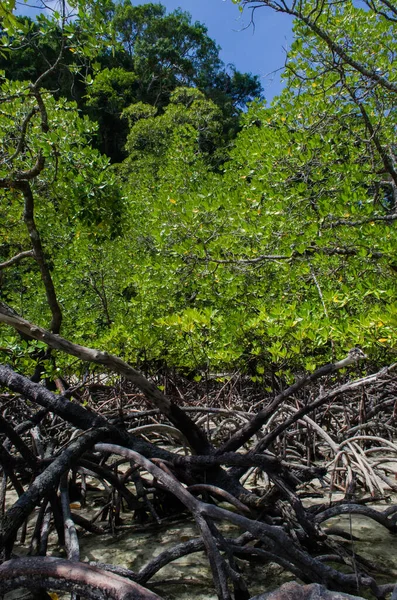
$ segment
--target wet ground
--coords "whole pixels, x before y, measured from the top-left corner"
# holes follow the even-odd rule
[[[192,521],[174,521],[167,522],[159,527],[149,526],[134,527],[112,536],[108,533],[103,535],[82,534],[80,538],[81,560],[109,563],[137,571],[153,558],[165,550],[190,539],[197,537],[197,531]],[[397,581],[397,537],[391,534],[379,524],[361,515],[333,517],[323,525],[324,529],[331,527],[337,527],[359,539],[353,542],[344,542],[347,554],[353,558],[358,554],[378,565],[377,572],[373,573],[379,583]],[[147,586],[166,600],[216,600],[216,595],[206,557],[202,551],[179,559],[160,570]],[[239,561],[252,596],[274,589],[287,581],[294,579],[292,575],[283,571],[278,565],[272,564],[265,566],[249,564]],[[63,550],[57,546],[55,535],[52,535],[49,551],[49,555],[64,556]],[[4,600],[28,599],[27,592],[15,591],[5,595]],[[226,537],[233,537],[239,534],[238,530],[229,526],[221,530]],[[28,552],[28,546],[15,545],[15,554],[23,555]],[[389,505],[378,503],[373,507],[381,511]],[[385,568],[389,571],[388,575],[379,575]],[[73,509],[88,516],[87,512]],[[9,496],[8,503],[14,500]],[[32,526],[27,529],[31,534]],[[336,494],[332,499],[338,499]]]
[[[123,534],[112,540],[107,536],[94,537],[88,536],[81,542],[81,555],[83,560],[93,560],[121,565],[135,571],[139,570],[143,566],[150,560],[165,550],[189,539],[197,537],[197,531],[193,523],[171,525],[156,532],[146,533]],[[203,552],[197,552],[177,560],[160,570],[150,582],[149,587],[167,600],[216,600],[217,596],[214,589],[207,559]],[[288,581],[293,577],[283,572],[281,568],[276,565],[271,565],[267,567],[259,566],[250,566],[245,563],[241,565],[244,570],[246,580],[252,584],[249,589],[252,595],[277,587],[281,582]],[[231,537],[238,532],[223,530],[223,533]]]

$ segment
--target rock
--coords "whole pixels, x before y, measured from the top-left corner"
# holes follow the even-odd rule
[[[351,595],[326,589],[323,585],[317,584],[301,585],[296,582],[290,582],[285,584],[273,591],[264,593],[251,598],[251,600],[364,600],[360,597]]]

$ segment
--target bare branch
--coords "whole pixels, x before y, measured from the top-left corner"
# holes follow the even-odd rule
[[[252,451],[254,452],[259,452],[264,450],[284,431],[299,419],[312,412],[317,408],[321,406],[343,394],[382,379],[387,373],[395,369],[397,365],[393,365],[388,368],[382,370],[374,374],[355,381],[344,384],[326,394],[322,395],[313,402],[308,404],[295,412],[281,424],[263,438]]]
[[[363,118],[365,124],[377,151],[383,163],[385,170],[391,177],[395,185],[397,185],[397,173],[394,166],[394,162],[387,151],[383,146],[376,130],[372,123],[364,104],[357,96],[357,94],[344,80],[344,73],[343,76],[343,83],[353,101],[359,109]]]
[[[197,451],[206,454],[211,451],[211,447],[204,433],[183,411],[180,407],[175,404],[152,383],[145,378],[140,372],[118,357],[104,352],[75,344],[46,330],[32,324],[17,316],[4,303],[0,302],[0,321],[7,324],[37,340],[44,341],[49,347],[63,351],[82,360],[100,364],[125,377],[139,387],[149,400],[166,415],[175,426],[182,431],[192,447]]]
[[[386,215],[375,215],[354,221],[347,219],[343,218],[339,219],[337,218],[326,221],[321,225],[322,229],[334,228],[339,226],[343,226],[356,227],[367,224],[378,222],[392,222],[397,220],[397,213]]]
[[[0,566],[0,592],[3,593],[21,587],[32,589],[43,588],[51,590],[60,590],[72,592],[94,600],[102,599],[123,600],[162,600],[159,596],[132,581],[108,571],[103,571],[88,564],[51,557],[24,557],[26,558],[13,559],[4,563]]]
[[[260,429],[267,419],[278,407],[285,399],[304,387],[308,384],[324,376],[335,372],[340,369],[345,367],[365,358],[364,352],[354,347],[345,359],[334,363],[330,363],[317,369],[311,374],[307,374],[283,391],[267,406],[259,412],[246,424],[218,449],[216,454],[220,455],[225,452],[235,451],[242,446]]]
[[[392,92],[397,92],[397,84],[391,81],[374,70],[369,69],[364,63],[358,61],[348,54],[343,47],[334,40],[323,28],[318,25],[318,21],[303,14],[301,7],[295,7],[295,3],[289,6],[284,2],[276,2],[272,0],[244,0],[242,4],[247,5],[254,4],[254,9],[263,6],[269,7],[276,11],[291,15],[301,21],[306,25],[320,38],[324,41],[330,50],[342,59],[342,60],[364,76],[384,88]]]
[[[18,182],[31,180],[38,176],[43,170],[45,165],[45,159],[41,152],[39,152],[35,163],[32,168],[26,171],[19,171],[15,174],[14,174],[12,178],[8,180],[7,187],[13,187]]]
[[[34,257],[34,251],[32,250],[26,250],[28,251],[23,251],[13,257],[7,261],[0,263],[0,271],[20,262],[22,260],[29,257]]]
[[[61,46],[57,57],[53,64],[44,72],[42,73],[32,85],[31,88],[35,95],[40,96],[39,90],[42,82],[45,78],[56,70],[63,56],[65,47],[64,27],[65,23],[66,15],[66,2],[62,0],[61,4],[62,8],[62,15],[61,38]],[[47,114],[43,104],[44,112],[42,112],[42,116]],[[38,99],[38,101],[41,111],[40,99]]]
[[[320,561],[308,557],[280,527],[269,525],[214,505],[199,501],[186,490],[178,480],[138,453],[128,449],[112,444],[100,443],[95,445],[95,450],[107,453],[111,452],[128,458],[152,475],[171,493],[177,497],[195,517],[196,522],[201,529],[203,520],[213,519],[217,521],[226,521],[234,524],[243,530],[249,532],[261,541],[265,550],[269,549],[278,557],[289,560],[294,567],[294,572],[299,571],[305,573],[305,577],[313,581],[320,580],[336,590],[342,585],[347,589],[355,590],[357,583],[356,575],[346,575],[324,565]],[[207,546],[208,540],[206,532],[202,530],[203,539],[206,545],[207,554],[216,550]],[[374,581],[360,577],[361,583],[369,586]]]
[[[318,254],[323,254],[329,256],[358,256],[361,249],[357,248],[339,247],[321,247],[313,245],[309,245],[307,249],[302,252],[295,251],[288,255],[277,255],[265,254],[250,258],[222,259],[213,258],[209,255],[202,257],[195,256],[185,257],[186,261],[206,263],[211,262],[217,264],[233,264],[237,265],[244,264],[256,264],[268,261],[289,260],[306,258]],[[387,255],[381,252],[367,249],[367,257],[373,259],[379,259]],[[379,219],[382,220],[395,220],[397,215],[392,219]],[[368,222],[375,221],[372,217]],[[341,219],[341,224],[344,224]]]

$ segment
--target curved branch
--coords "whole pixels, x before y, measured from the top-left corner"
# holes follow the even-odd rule
[[[13,177],[7,184],[7,186],[12,187],[18,187],[15,182],[24,182],[33,179],[39,175],[43,171],[45,164],[45,160],[44,156],[40,152],[37,157],[36,162],[32,168],[26,171],[18,171]]]
[[[288,14],[303,22],[311,31],[324,41],[330,50],[359,73],[384,88],[392,92],[397,92],[397,85],[378,73],[376,70],[371,70],[364,64],[358,61],[348,54],[343,47],[339,44],[322,28],[318,24],[318,19],[311,19],[311,14],[308,16],[304,15],[301,8],[303,3],[293,1],[290,7],[284,0],[279,1],[271,0],[243,0],[244,5],[254,4],[254,9],[264,6],[271,8],[277,12]]]
[[[21,128],[21,132],[17,147],[15,151],[7,160],[7,162],[12,162],[22,151],[24,146],[27,128],[30,121],[33,117],[38,111],[38,107],[33,107],[29,112],[25,118],[22,124]]]
[[[117,443],[138,449],[150,457],[155,456],[167,460],[173,460],[173,454],[166,450],[146,442],[140,438],[136,438],[122,430],[109,423],[106,418],[85,408],[81,405],[70,401],[66,396],[56,395],[41,385],[34,383],[29,379],[16,373],[8,366],[0,365],[0,384],[5,386],[54,413],[75,427],[84,431],[100,428],[109,428],[109,438]],[[5,458],[10,463],[15,459],[7,452]]]
[[[202,525],[202,521],[212,519],[218,521],[224,520],[234,524],[243,530],[249,532],[263,543],[265,549],[273,552],[277,561],[279,554],[283,560],[287,559],[304,573],[307,581],[320,581],[335,589],[355,590],[357,585],[357,574],[346,575],[324,565],[319,561],[310,557],[302,551],[280,527],[269,525],[217,506],[202,502],[197,499],[175,478],[141,455],[131,450],[111,444],[95,444],[94,450],[101,452],[111,452],[125,457],[134,462],[153,476],[171,493],[179,499],[194,516],[199,527]],[[359,582],[366,586],[375,584],[372,579],[358,576]],[[202,531],[207,553],[209,553],[206,537]]]
[[[93,600],[162,600],[159,596],[136,583],[108,571],[104,571],[87,564],[51,557],[29,557],[9,560],[0,566],[0,594],[20,587],[70,591]]]
[[[266,261],[275,261],[286,260],[303,259],[318,254],[322,254],[326,256],[345,256],[350,257],[359,256],[359,249],[351,247],[320,247],[310,243],[307,248],[302,252],[294,251],[287,255],[269,254],[263,254],[252,258],[222,259],[212,258],[209,254],[204,257],[193,256],[185,257],[186,261],[205,263],[211,262],[217,264],[257,264]],[[368,249],[368,258],[376,260],[385,257],[385,253]],[[393,217],[388,217],[383,219],[379,218],[371,218],[368,222],[379,220],[384,220],[391,221],[395,220],[397,216]],[[346,224],[342,220],[337,223]]]
[[[319,524],[335,516],[344,515],[359,514],[374,520],[386,528],[392,533],[397,533],[397,526],[394,521],[383,513],[377,511],[371,507],[354,504],[346,504],[329,508],[315,516],[315,522]]]
[[[360,111],[367,129],[370,134],[376,149],[381,159],[385,169],[391,177],[395,185],[397,185],[397,173],[395,168],[393,159],[391,158],[389,154],[383,146],[362,101],[358,99],[355,92],[344,80],[344,72],[343,74],[343,83],[345,86],[353,101]]]
[[[78,537],[76,527],[71,514],[68,484],[68,472],[66,469],[60,479],[60,486],[61,504],[64,527],[65,548],[67,553],[67,559],[78,562],[80,559],[80,550]]]
[[[28,251],[23,251],[13,257],[7,261],[0,263],[0,271],[13,265],[18,263],[22,260],[29,257],[34,257],[34,251],[32,250],[26,250]]]
[[[323,223],[322,222],[321,229],[331,229],[339,226],[358,227],[367,224],[378,222],[383,222],[390,223],[397,220],[397,213],[393,213],[386,215],[375,215],[354,221],[348,219],[342,218],[335,218],[334,220],[331,218]]]
[[[365,358],[365,354],[358,349],[353,348],[345,359],[334,363],[330,363],[319,368],[311,374],[307,374],[286,389],[281,393],[265,408],[259,412],[246,424],[229,439],[217,452],[218,455],[226,452],[235,451],[243,445],[260,429],[267,419],[285,399],[304,387],[308,384],[324,376],[335,372],[340,369],[345,367]]]
[[[157,408],[184,434],[192,448],[198,453],[208,454],[213,449],[205,434],[183,410],[175,404],[152,383],[145,378],[140,372],[118,357],[113,355],[73,343],[40,327],[34,325],[15,315],[4,303],[0,302],[0,321],[7,324],[37,340],[44,341],[50,348],[61,350],[82,360],[92,362],[103,365],[134,383]]]
[[[343,394],[374,382],[378,380],[388,372],[396,368],[394,364],[388,368],[383,369],[379,372],[352,382],[349,382],[325,394],[320,395],[317,399],[310,403],[293,412],[291,416],[287,418],[273,430],[266,434],[253,450],[253,452],[260,452],[267,448],[282,432],[286,430],[294,423],[321,406]]]

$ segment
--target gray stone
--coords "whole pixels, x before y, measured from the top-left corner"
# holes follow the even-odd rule
[[[332,591],[319,584],[301,585],[296,582],[290,582],[285,584],[273,591],[264,593],[251,598],[251,600],[364,600],[360,597],[340,592]]]

